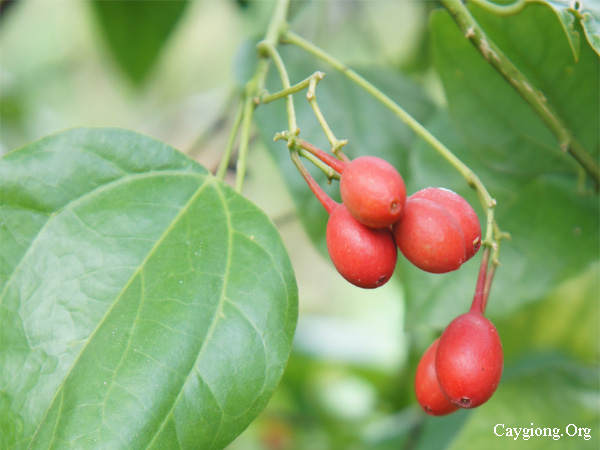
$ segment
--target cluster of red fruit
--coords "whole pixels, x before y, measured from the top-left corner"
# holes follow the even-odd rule
[[[423,355],[418,365],[415,377],[415,391],[418,402],[427,414],[437,416],[445,415],[462,408],[474,408],[486,402],[496,390],[503,372],[503,352],[500,338],[495,326],[481,313],[481,303],[477,293],[470,311],[455,318],[446,328],[440,337],[433,342]]]
[[[333,201],[310,179],[305,176],[314,193],[329,213],[326,235],[327,248],[332,261],[339,273],[352,284],[364,288],[375,288],[383,285],[392,277],[397,261],[397,248],[412,263],[423,270],[433,273],[445,273],[457,269],[478,251],[481,241],[481,233],[478,217],[467,201],[455,192],[441,188],[426,188],[407,198],[403,179],[396,169],[385,160],[372,156],[363,156],[346,163],[332,158],[325,161],[341,173],[340,186],[342,204]]]
[[[481,230],[477,214],[464,198],[452,191],[441,188],[425,188],[407,198],[404,181],[396,169],[380,157],[366,156],[343,162],[316,150],[316,156],[340,173],[341,204],[334,201],[321,189],[303,167],[299,167],[310,188],[329,213],[326,234],[328,252],[335,267],[347,281],[364,288],[376,288],[386,283],[393,274],[397,260],[397,248],[414,265],[427,272],[444,273],[458,269],[463,263],[473,257],[481,245]],[[486,402],[497,388],[503,371],[503,355],[501,342],[496,328],[483,314],[487,298],[483,288],[486,276],[487,260],[485,256],[470,311],[454,319],[423,355],[416,372],[415,385],[417,400],[429,415],[445,415],[462,408],[474,408]]]

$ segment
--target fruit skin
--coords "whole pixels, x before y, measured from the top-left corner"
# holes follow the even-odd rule
[[[466,250],[466,260],[468,260],[476,254],[481,244],[481,229],[479,219],[476,213],[469,203],[461,196],[453,191],[444,188],[428,187],[413,194],[410,198],[424,198],[432,201],[445,208],[454,218],[462,229],[465,240]]]
[[[494,325],[479,312],[470,311],[455,318],[446,328],[440,337],[435,362],[438,380],[441,389],[451,403],[462,408],[473,408],[479,406],[487,401],[495,391],[500,381],[503,370],[503,352],[500,337]]]
[[[397,261],[397,249],[390,228],[376,229],[370,228],[359,222],[351,215],[343,204],[335,208],[331,213],[327,224],[326,233],[327,248],[331,259],[338,272],[349,282],[359,287],[366,288],[375,288],[383,285],[392,277]]]
[[[406,201],[406,189],[403,179],[396,169],[386,161],[380,158],[372,156],[362,156],[353,160],[344,168],[340,181],[340,191],[342,200],[350,212],[358,221],[372,228],[379,228],[388,227],[397,221],[403,212]]]
[[[403,215],[393,228],[394,238],[401,252],[411,263],[425,271],[433,273],[445,273],[458,269],[466,259],[465,241],[463,233],[458,223],[443,207],[430,200],[422,198],[415,198],[411,196],[407,200]]]
[[[449,414],[459,409],[458,407],[449,402],[442,391],[439,385],[435,365],[435,359],[439,341],[438,337],[430,346],[423,355],[417,367],[415,378],[415,391],[418,402],[426,413],[433,416],[440,416]]]

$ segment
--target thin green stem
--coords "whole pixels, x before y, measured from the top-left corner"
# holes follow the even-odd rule
[[[365,79],[318,47],[289,30],[283,36],[283,41],[296,45],[335,68],[370,94],[377,100],[393,112],[396,116],[410,127],[414,132],[428,143],[462,175],[470,186],[474,188],[483,207],[486,212],[487,223],[485,237],[482,241],[483,253],[482,263],[472,308],[483,312],[487,301],[493,274],[499,264],[498,255],[499,241],[508,235],[501,232],[494,218],[496,202],[489,193],[477,175],[413,117],[381,91]],[[488,263],[491,251],[493,251],[493,258],[492,269],[488,277],[487,273]]]
[[[237,107],[236,112],[225,150],[216,173],[216,177],[221,180],[223,180],[230,162],[232,152],[233,148],[240,126],[242,119],[243,107],[243,103],[244,102],[240,101]]]
[[[527,0],[516,0],[515,2],[508,4],[500,4],[494,3],[488,0],[467,0],[476,4],[485,9],[497,15],[510,15],[515,14],[519,12],[526,6]]]
[[[250,138],[250,134],[255,104],[253,100],[249,95],[244,99],[243,106],[243,117],[241,126],[239,150],[238,158],[236,168],[236,175],[235,190],[239,193],[242,189],[244,181],[247,164],[247,156]]]
[[[269,61],[267,58],[261,58],[258,62],[253,76],[248,82],[245,87],[242,126],[240,137],[239,151],[238,160],[236,168],[236,191],[241,192],[243,185],[247,163],[247,154],[249,145],[250,133],[254,109],[257,103],[255,101],[264,87],[268,71]],[[289,6],[290,0],[278,0],[275,5],[275,8],[270,20],[264,42],[268,45],[275,47],[287,26],[286,18]]]
[[[318,158],[325,163],[329,167],[334,170],[337,175],[335,178],[339,179],[347,164],[347,162],[333,157],[325,152],[314,145],[300,138],[296,138],[294,143],[301,148],[307,151]]]
[[[274,45],[266,41],[263,41],[258,44],[258,49],[265,52],[274,62],[280,76],[284,90],[290,90],[290,82],[286,67],[281,57],[277,51]],[[289,130],[296,135],[299,131],[297,126],[295,110],[291,93],[285,95],[287,110],[288,122]]]
[[[329,126],[317,103],[316,94],[316,87],[317,83],[322,78],[313,78],[309,84],[308,90],[306,97],[330,143],[332,152],[342,161],[349,162],[349,158],[342,152],[341,148],[347,144],[348,140],[338,140]]]
[[[312,78],[323,78],[325,74],[322,72],[317,71],[310,76],[298,83],[280,91],[274,93],[266,94],[260,99],[261,103],[265,104],[285,97],[288,95],[296,93],[308,88],[309,85]]]
[[[546,124],[557,139],[561,149],[571,154],[588,173],[598,186],[600,183],[600,167],[598,162],[581,144],[573,135],[561,118],[551,107],[543,93],[533,86],[524,74],[514,65],[491,39],[487,36],[461,0],[440,0],[455,21],[467,39],[471,41],[484,58],[505,78]]]
[[[350,79],[370,94],[377,100],[389,109],[406,124],[418,135],[426,141],[460,173],[464,177],[468,184],[476,190],[483,205],[486,210],[493,209],[495,202],[481,181],[471,169],[467,166],[458,158],[442,143],[415,119],[396,103],[376,87],[345,65],[334,58],[318,47],[293,32],[288,30],[283,36],[284,40],[301,48],[327,63]]]
[[[339,173],[329,166],[321,161],[316,156],[302,148],[296,147],[295,148],[298,152],[298,154],[308,160],[327,175],[328,180],[337,179],[338,181],[341,177]]]
[[[338,159],[327,153],[310,143],[298,137],[289,131],[286,131],[275,134],[274,142],[282,139],[288,141],[288,148],[298,150],[301,156],[305,157],[316,165],[327,175],[329,179],[340,179],[343,171],[347,163]]]

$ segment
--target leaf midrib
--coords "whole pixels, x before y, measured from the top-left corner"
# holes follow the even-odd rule
[[[111,306],[106,312],[87,340],[86,344],[82,348],[78,355],[75,359],[69,371],[64,377],[54,396],[48,406],[38,425],[29,443],[32,444],[40,430],[58,395],[62,392],[65,383],[81,357],[94,337],[123,295],[142,270],[174,226],[185,213],[187,213],[190,207],[207,186],[214,183],[213,179],[205,174],[183,173],[176,171],[172,173],[181,176],[193,175],[199,178],[205,177],[204,181],[177,214],[146,256],[115,299]],[[152,174],[166,174],[162,172],[147,172],[141,177],[146,177]],[[68,205],[72,208],[79,201],[74,201]],[[0,307],[4,293],[0,297]],[[57,415],[57,424],[60,419],[60,415]],[[139,177],[134,176],[132,177],[126,177],[127,179]],[[115,182],[109,183],[112,187]],[[98,192],[95,189],[93,193]],[[25,256],[21,261],[25,260]],[[36,237],[40,235],[39,232]],[[49,448],[52,441],[50,441]]]
[[[178,404],[185,387],[203,355],[207,347],[206,343],[210,341],[220,317],[220,312],[226,299],[226,294],[231,266],[233,242],[233,232],[231,216],[229,209],[220,189],[216,189],[221,200],[227,221],[228,234],[226,263],[222,289],[218,304],[216,305],[212,320],[207,332],[202,343],[195,362],[191,367],[189,372],[181,387],[177,396],[173,401],[170,409],[165,414],[160,426],[157,428],[153,438],[146,447],[147,449],[152,447],[156,438],[160,435],[172,414],[174,409]],[[220,431],[220,427],[223,422],[221,421],[219,427],[214,435],[213,441],[209,447],[211,449]],[[220,404],[219,406],[223,414],[225,414]]]

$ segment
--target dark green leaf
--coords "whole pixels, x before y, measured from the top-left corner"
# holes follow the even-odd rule
[[[580,38],[579,33],[574,26],[575,19],[579,20],[582,26],[589,45],[594,49],[597,54],[600,54],[600,9],[594,0],[580,0],[576,1],[566,0],[539,0],[540,2],[549,6],[555,11],[561,23],[573,50],[576,61],[578,59]]]
[[[0,162],[0,235],[2,246],[0,293],[0,448],[35,448],[222,448],[238,435],[264,407],[278,383],[290,351],[297,314],[297,292],[292,269],[277,231],[265,214],[183,154],[151,138],[117,129],[76,129],[48,137],[5,155]]]
[[[141,83],[154,65],[164,44],[176,25],[187,5],[187,0],[150,1],[142,0],[92,0],[92,4],[108,47],[123,71],[136,83]]]
[[[586,4],[586,8],[581,11],[581,23],[585,32],[588,42],[598,55],[600,55],[600,9],[596,5],[595,9],[590,1],[589,4]]]
[[[574,60],[577,61],[579,57],[580,49],[580,37],[579,33],[575,27],[575,21],[576,19],[571,8],[572,2],[569,0],[557,0],[549,1],[541,0],[540,3],[550,6],[556,14],[559,20],[571,48]]]
[[[432,17],[432,31],[437,68],[442,79],[455,125],[467,140],[471,151],[481,156],[483,163],[500,171],[508,171],[528,178],[547,171],[569,171],[573,163],[559,148],[557,141],[543,122],[513,88],[484,58],[461,33],[446,11],[439,11]],[[516,16],[500,17],[473,7],[472,12],[489,36],[529,79],[531,84],[543,92],[549,103],[588,151],[597,156],[599,149],[600,119],[598,107],[600,97],[598,84],[599,70],[598,55],[587,45],[581,45],[579,62],[575,63],[560,23],[552,10],[541,4],[531,4]]]
[[[539,352],[558,351],[574,356],[583,361],[596,361],[600,353],[600,331],[597,325],[600,320],[600,266],[596,263],[579,276],[569,279],[541,301],[528,305],[516,313],[495,323],[502,338],[505,356],[511,358],[522,357],[525,352]]]

